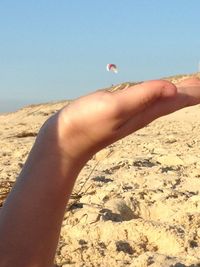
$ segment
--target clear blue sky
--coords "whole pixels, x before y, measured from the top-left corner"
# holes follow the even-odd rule
[[[99,1],[91,0],[28,0],[0,0],[0,112],[4,109],[13,109],[23,104],[74,98],[96,89],[127,81],[134,81],[152,79],[175,74],[196,72],[200,56],[200,0],[194,0],[103,0]],[[119,74],[108,73],[105,68],[107,63],[116,63],[119,67]]]

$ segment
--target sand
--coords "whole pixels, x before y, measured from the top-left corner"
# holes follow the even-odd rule
[[[191,267],[200,266],[200,130],[200,106],[184,109],[168,116],[161,118],[144,128],[97,153],[87,164],[78,177],[73,194],[67,207],[63,222],[56,258],[57,265],[65,267],[96,266],[126,266],[143,267],[148,266],[155,267],[159,266],[166,267],[173,266],[179,267],[184,266]],[[48,118],[68,102],[58,103],[27,107],[14,113],[0,115],[0,204],[2,204],[20,171],[42,124]]]

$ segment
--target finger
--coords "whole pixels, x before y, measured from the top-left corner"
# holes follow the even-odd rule
[[[179,82],[178,83],[179,86],[186,86],[195,85],[200,83],[200,79],[197,77],[190,77],[192,78],[187,78]]]
[[[118,103],[118,107],[121,113],[126,114],[131,114],[131,112],[135,112],[136,108],[138,112],[149,106],[153,102],[158,99],[160,98],[164,98],[169,97],[176,95],[177,91],[176,86],[169,82],[160,80],[161,81],[151,81],[142,83],[126,89],[125,90],[117,91],[113,94]]]
[[[199,104],[200,104],[200,88],[199,84],[194,86],[184,86],[178,87],[178,91],[177,95],[173,96],[174,97],[158,99],[148,107],[141,112],[135,115],[134,118],[129,118],[131,119],[127,120],[125,124],[118,128],[118,134],[119,134],[121,138],[143,127],[159,117],[164,116],[171,113],[183,108],[194,105]]]
[[[185,106],[190,106],[194,105],[199,104],[200,100],[200,79],[196,77],[194,77],[185,80],[177,84],[178,89],[179,101],[181,101],[180,103],[181,105],[184,99],[185,102]]]

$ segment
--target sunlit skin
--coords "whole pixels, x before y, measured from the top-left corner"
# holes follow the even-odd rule
[[[114,142],[136,131],[156,119],[179,109],[200,103],[200,80],[196,78],[191,78],[180,83],[176,86],[166,81],[150,81],[112,93],[104,91],[98,91],[83,97],[79,98],[47,120],[41,129],[25,164],[0,214],[0,267],[49,267],[53,265],[54,258],[66,205],[78,174],[85,164],[96,152]]]

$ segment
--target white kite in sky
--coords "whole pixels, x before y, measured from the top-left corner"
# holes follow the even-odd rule
[[[118,69],[116,65],[114,64],[107,64],[106,69],[108,70],[106,71],[111,71],[115,73],[118,73]]]

